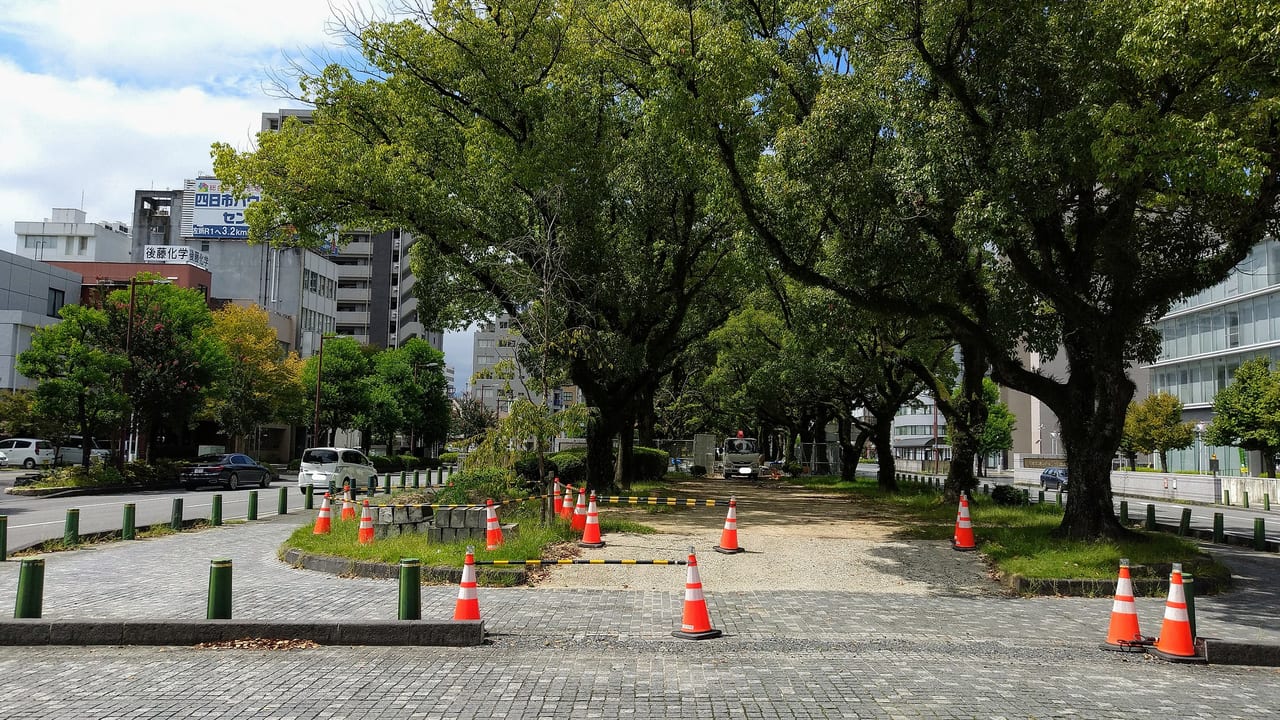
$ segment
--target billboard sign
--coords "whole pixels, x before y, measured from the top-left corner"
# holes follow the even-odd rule
[[[148,263],[183,264],[188,264],[208,270],[209,266],[209,254],[202,251],[184,246],[158,245],[145,245],[144,249],[143,262]]]
[[[239,199],[228,191],[224,192],[221,182],[215,178],[199,178],[186,181],[188,212],[184,212],[183,236],[191,238],[232,239],[247,239],[248,227],[244,217],[244,210],[251,204],[260,200],[260,194],[255,192]]]

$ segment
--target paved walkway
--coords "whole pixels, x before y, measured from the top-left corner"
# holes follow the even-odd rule
[[[681,619],[684,568],[640,567],[635,572],[670,574],[671,592],[512,588],[480,590],[481,611],[493,642],[480,648],[326,648],[285,652],[180,648],[6,648],[0,655],[0,716],[8,718],[352,718],[417,717],[460,718],[607,717],[735,718],[994,717],[1257,718],[1280,712],[1280,688],[1275,669],[1178,665],[1097,650],[1109,617],[1110,599],[1010,598],[865,594],[854,592],[716,591],[716,577],[703,573],[711,619],[727,637],[698,643],[671,638]],[[304,517],[291,517],[46,556],[45,618],[203,618],[210,558],[231,557],[234,563],[234,616],[246,619],[395,618],[396,582],[336,577],[293,569],[276,560],[276,547]],[[1245,577],[1242,593],[1197,601],[1201,636],[1280,643],[1274,557],[1231,549]],[[451,618],[456,587],[426,587],[423,593],[424,618]],[[1162,601],[1142,598],[1138,607],[1146,633],[1158,632]],[[0,563],[0,603],[15,596],[18,562]]]

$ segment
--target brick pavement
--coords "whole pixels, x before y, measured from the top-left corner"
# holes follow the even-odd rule
[[[680,622],[684,569],[640,566],[635,571],[671,574],[672,592],[509,588],[480,590],[480,603],[492,643],[480,648],[327,648],[281,652],[150,648],[6,647],[0,657],[0,718],[145,718],[636,717],[709,718],[1032,717],[1260,718],[1280,711],[1280,686],[1275,669],[1168,665],[1149,658],[1098,651],[1111,604],[1108,599],[958,597],[786,591],[716,592],[714,577],[703,576],[713,623],[727,637],[703,642],[680,641],[668,635]],[[256,619],[395,618],[396,582],[340,578],[289,568],[276,560],[276,546],[303,518],[286,518],[46,556],[45,617],[200,618],[204,615],[209,559],[228,555],[235,562],[235,617]],[[1264,611],[1237,622],[1230,597],[1200,599],[1200,635],[1280,642]],[[456,587],[427,587],[423,595],[424,618],[450,618]],[[18,562],[0,563],[0,604],[14,598]],[[1158,631],[1160,600],[1139,600],[1144,631]],[[1253,601],[1275,597],[1256,591]]]

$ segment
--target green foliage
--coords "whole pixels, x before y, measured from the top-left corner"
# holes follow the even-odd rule
[[[449,465],[455,465],[458,461],[459,453],[455,452],[445,452],[439,454],[439,460],[442,464]]]
[[[375,468],[378,473],[398,472],[406,467],[402,456],[396,456],[390,457],[370,454],[368,458]]]
[[[562,483],[566,483],[576,486],[585,486],[587,478],[586,458],[588,453],[586,448],[571,448],[550,456],[549,460],[556,468],[556,472]]]
[[[983,378],[984,399],[987,405],[987,417],[981,433],[977,439],[979,457],[1013,448],[1013,432],[1016,428],[1016,419],[1007,405],[999,400],[999,386],[989,378]]]
[[[1167,450],[1191,447],[1195,437],[1193,424],[1181,422],[1183,404],[1178,398],[1162,391],[1149,396],[1140,403],[1131,403],[1125,419],[1123,446],[1126,445],[1139,453],[1155,453],[1160,459],[1160,465],[1167,471]]]
[[[1022,506],[1030,504],[1030,495],[1028,490],[1016,488],[1010,485],[998,485],[992,490],[991,497],[993,502],[998,505],[1009,506]]]
[[[301,362],[296,354],[287,354],[280,346],[275,329],[271,327],[267,312],[256,305],[244,306],[229,304],[212,314],[211,332],[222,344],[229,363],[224,372],[218,374],[212,385],[203,414],[215,421],[223,433],[231,438],[233,447],[239,439],[256,431],[260,425],[275,421],[285,422],[297,418],[299,405],[304,402],[305,391],[300,378]]]
[[[523,495],[512,472],[505,468],[485,468],[464,470],[451,476],[449,485],[438,490],[435,501],[442,504],[484,504],[487,499],[498,501]]]
[[[633,446],[632,452],[633,467],[637,480],[643,482],[654,482],[662,480],[669,468],[670,457],[668,453],[658,449],[638,446]]]
[[[80,465],[59,467],[43,474],[40,480],[29,487],[100,487],[117,486],[125,484],[125,480],[119,471],[113,466],[99,462],[94,462],[86,466]]]
[[[1214,400],[1214,418],[1206,433],[1206,441],[1213,445],[1234,445],[1244,450],[1261,451],[1264,464],[1264,473],[1274,475],[1274,456],[1280,449],[1280,375],[1271,369],[1270,358],[1259,356],[1241,364],[1235,373],[1233,382],[1218,392]]]
[[[176,485],[179,481],[180,473],[184,463],[180,461],[164,459],[155,459],[149,463],[142,460],[136,460],[125,465],[123,474],[125,479],[128,483],[137,484],[147,487],[170,487]]]

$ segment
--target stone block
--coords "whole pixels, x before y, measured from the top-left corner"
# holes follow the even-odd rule
[[[432,526],[427,532],[428,542],[443,542],[443,529],[435,526]]]
[[[437,527],[444,528],[451,527],[452,518],[454,511],[448,508],[440,508],[436,510],[434,517],[435,524]]]
[[[487,509],[484,507],[467,508],[465,526],[471,528],[485,528],[487,525]]]
[[[467,527],[467,521],[469,508],[457,508],[450,511],[450,521],[447,527],[456,528],[462,528]]]
[[[403,525],[396,523],[386,526],[386,532],[385,537],[390,538],[397,537],[403,533]],[[375,537],[376,533],[377,528],[375,528]]]
[[[374,523],[381,524],[388,524],[394,522],[392,507],[380,506],[377,510],[377,516]]]
[[[390,525],[374,523],[374,536],[375,540],[381,540],[389,537],[388,533],[391,526]]]
[[[395,510],[394,517],[394,522],[399,523],[405,523],[409,521],[409,510],[407,506],[402,505],[398,505],[393,509]]]

